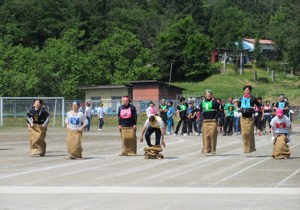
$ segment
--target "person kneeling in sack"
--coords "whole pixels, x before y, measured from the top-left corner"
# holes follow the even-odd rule
[[[69,155],[66,159],[82,159],[82,134],[83,130],[88,123],[88,121],[85,116],[82,112],[78,112],[79,106],[79,102],[75,101],[72,104],[72,110],[67,113],[67,118],[66,116],[65,122],[67,125],[67,132],[68,130],[66,142],[67,140],[67,148]]]
[[[140,142],[143,142],[143,137],[145,133],[145,135],[146,141],[148,146],[144,149],[145,153],[145,159],[163,159],[163,155],[159,153],[163,151],[161,145],[166,146],[164,140],[164,123],[160,117],[151,115],[146,121],[143,128],[140,138]],[[155,145],[151,145],[151,140],[150,138],[152,133],[154,133],[155,131],[155,137],[156,137],[155,141]],[[160,141],[161,139],[161,143],[160,145]]]
[[[291,125],[290,121],[288,117],[284,115],[284,113],[283,109],[277,109],[276,112],[276,117],[273,118],[271,122],[271,126],[272,126],[271,130],[272,136],[272,140],[274,141],[274,145],[272,155],[273,158],[278,159],[286,159],[290,157],[290,150],[288,145],[287,144],[290,140],[290,125]]]
[[[33,109],[28,112],[27,115],[27,123],[28,129],[30,132],[30,155],[33,156],[45,156],[46,150],[46,144],[45,140],[47,128],[50,118],[50,116],[48,112],[41,108],[43,102],[44,101],[36,99],[38,100],[34,100]]]

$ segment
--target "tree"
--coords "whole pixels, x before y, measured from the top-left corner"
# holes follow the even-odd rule
[[[174,62],[173,65],[173,74],[172,78],[176,81],[183,80],[187,80],[189,78],[195,80],[208,73],[210,68],[209,60],[210,52],[210,45],[209,38],[205,35],[199,32],[197,26],[194,22],[191,16],[187,16],[184,18],[180,18],[173,24],[169,27],[167,32],[160,34],[157,40],[156,47],[154,50],[154,57],[156,62],[160,69],[160,78],[165,80],[169,77],[170,61]]]
[[[97,55],[101,63],[101,65],[105,70],[106,74],[109,75],[109,79],[111,84],[119,84],[133,80],[144,79],[156,79],[158,76],[158,67],[153,67],[150,61],[150,50],[142,47],[141,41],[137,39],[133,33],[117,28],[115,28],[112,34],[107,38],[93,48],[94,55]]]

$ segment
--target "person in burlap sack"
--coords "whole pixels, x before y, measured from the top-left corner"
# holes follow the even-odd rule
[[[291,141],[290,140],[290,133],[291,123],[288,117],[284,115],[284,110],[282,109],[277,109],[276,112],[276,116],[272,119],[271,124],[272,141],[274,142],[274,145],[272,153],[272,157],[276,159],[288,159],[290,156],[290,150],[288,145],[286,144]]]
[[[137,115],[136,108],[131,104],[130,103],[130,99],[127,95],[122,98],[122,104],[119,108],[118,110],[118,114],[119,130],[121,134],[122,144],[122,152],[118,155],[123,156],[136,156],[137,144],[136,129]]]
[[[156,116],[152,115],[146,121],[143,128],[140,138],[140,142],[143,142],[143,137],[145,133],[145,138],[148,146],[144,149],[145,153],[144,155],[146,160],[147,159],[161,159],[165,156],[159,153],[163,151],[161,145],[166,146],[164,140],[164,123],[161,117]],[[155,132],[155,145],[151,144],[151,134]],[[161,139],[161,144],[160,142]]]
[[[254,116],[255,112],[254,105],[260,107],[260,103],[258,101],[255,97],[251,95],[252,87],[253,86],[247,85],[243,87],[244,95],[240,98],[240,102],[239,107],[240,107],[240,111],[242,114],[240,121],[242,134],[243,144],[243,149],[244,153],[250,153],[256,151],[255,145],[254,130],[255,117]]]
[[[206,90],[205,95],[205,100],[201,101],[198,108],[203,115],[203,122],[202,126],[203,138],[203,148],[201,152],[204,154],[209,153],[216,154],[217,137],[218,133],[217,126],[217,122],[218,112],[221,111],[221,106],[216,100],[212,98],[212,91],[210,90]]]
[[[82,112],[78,112],[79,106],[80,106],[79,102],[75,101],[72,104],[72,110],[68,112],[66,118],[65,117],[65,122],[67,126],[67,139],[66,137],[67,149],[69,154],[70,155],[64,159],[83,159],[82,156],[82,134],[83,130],[88,123],[88,122],[85,116]]]
[[[33,108],[27,113],[27,124],[30,135],[29,139],[30,141],[30,155],[33,156],[45,156],[46,150],[46,144],[45,140],[47,128],[48,124],[50,120],[50,116],[48,112],[41,108],[43,101],[38,99],[34,100]]]

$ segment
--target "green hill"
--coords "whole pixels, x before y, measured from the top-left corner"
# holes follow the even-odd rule
[[[215,97],[227,100],[230,97],[234,97],[239,96],[239,97],[243,94],[242,87],[247,84],[251,85],[253,88],[253,95],[257,97],[262,97],[264,101],[268,99],[272,101],[276,101],[281,93],[284,93],[288,98],[291,105],[300,105],[300,77],[288,74],[282,73],[275,73],[275,81],[276,82],[272,83],[272,73],[261,69],[257,69],[257,78],[260,79],[264,78],[268,80],[267,83],[259,81],[257,82],[254,81],[254,68],[248,68],[244,69],[244,74],[242,75],[233,71],[231,67],[226,69],[227,73],[225,74],[219,74],[221,73],[214,74],[200,82],[178,82],[173,84],[187,89],[183,93],[184,95],[199,96],[199,94],[203,95],[206,88],[207,89],[211,89],[214,93]]]

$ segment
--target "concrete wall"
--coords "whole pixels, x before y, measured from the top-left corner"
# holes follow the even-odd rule
[[[131,88],[106,88],[104,89],[97,89],[85,90],[85,100],[87,101],[91,101],[92,97],[100,97],[102,102],[103,102],[104,106],[109,107],[113,106],[112,105],[112,96],[119,97],[121,97],[125,95],[129,95],[131,97],[132,94],[131,89]]]

